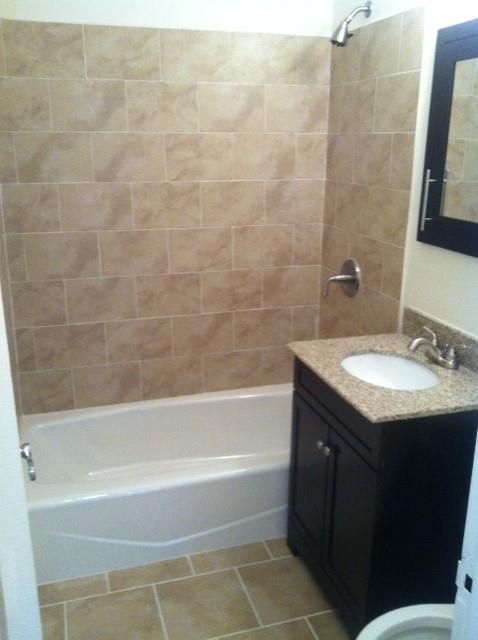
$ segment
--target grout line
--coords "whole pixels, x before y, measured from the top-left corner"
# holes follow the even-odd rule
[[[105,576],[105,580],[107,585],[108,591],[108,593],[110,593],[112,592],[110,580],[109,572],[105,572],[103,575]]]
[[[320,640],[319,636],[316,633],[308,617],[306,617],[305,620],[306,624],[308,627],[314,639],[315,640]]]
[[[86,43],[86,32],[85,25],[82,25],[82,44],[83,62],[83,66],[84,76],[86,80],[88,78],[87,69],[87,64]]]
[[[270,549],[268,545],[266,540],[263,540],[261,541],[265,548],[271,560],[275,559],[274,558]]]
[[[66,602],[63,602],[63,606],[64,624],[64,640],[68,640],[68,628],[67,613],[67,609]]]
[[[189,567],[193,576],[196,575],[196,570],[195,572],[194,566],[192,562],[191,556],[189,554],[185,556],[188,562]]]
[[[234,570],[241,586],[242,586],[244,592],[251,608],[260,626],[264,626],[262,620],[257,610],[250,594],[239,572],[237,566]]]
[[[50,130],[53,131],[53,111],[51,93],[51,80],[47,80],[46,83],[47,89],[48,109],[48,113]]]
[[[155,600],[161,624],[164,634],[164,640],[169,640],[169,635],[166,624],[159,597],[157,589],[153,585],[153,596]]]
[[[302,620],[307,623],[307,617],[297,617],[295,618],[291,618],[277,622],[270,623],[259,626],[261,627],[256,627],[245,629],[240,630],[227,635],[216,636],[212,638],[208,638],[207,640],[227,640],[238,636],[247,632],[254,631],[262,629],[269,629],[293,622],[301,621]],[[319,640],[315,634],[313,638]]]

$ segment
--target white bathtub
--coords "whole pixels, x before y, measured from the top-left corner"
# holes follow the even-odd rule
[[[26,482],[38,582],[42,583],[138,565],[190,553],[284,535],[286,526],[287,476],[290,441],[291,385],[277,385],[250,389],[220,392],[107,407],[22,417],[22,439],[30,441],[38,476],[37,482]]]

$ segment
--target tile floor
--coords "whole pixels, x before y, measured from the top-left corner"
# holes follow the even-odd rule
[[[149,565],[67,581],[40,585],[39,590],[44,640],[223,640],[227,639],[242,640],[350,640],[321,591],[315,584],[300,560],[291,556],[282,538],[167,560]]]

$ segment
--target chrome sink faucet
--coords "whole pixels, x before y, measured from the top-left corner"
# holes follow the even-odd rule
[[[439,345],[436,333],[424,325],[421,333],[425,332],[431,337],[420,336],[414,339],[409,343],[408,348],[412,353],[422,349],[425,355],[430,361],[443,367],[451,370],[458,369],[459,364],[456,351],[456,347],[462,345],[451,345],[447,344],[442,347]]]
[[[27,442],[25,442],[20,445],[20,453],[22,458],[26,461],[28,469],[28,476],[31,481],[35,481],[37,476],[36,472],[36,468],[34,462],[30,444]]]

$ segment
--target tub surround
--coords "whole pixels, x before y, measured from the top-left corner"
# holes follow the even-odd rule
[[[364,336],[295,342],[288,345],[294,354],[338,394],[371,422],[378,423],[474,410],[478,410],[478,374],[460,365],[458,370],[450,371],[429,362],[422,353],[412,354],[406,349],[411,337],[400,334],[386,334],[388,335]],[[398,391],[375,386],[362,381],[347,373],[340,363],[348,355],[373,352],[400,356],[418,361],[432,370],[440,379],[439,384],[432,388],[415,391]]]

